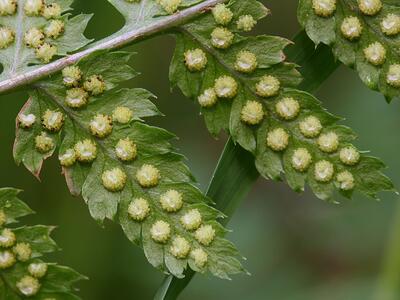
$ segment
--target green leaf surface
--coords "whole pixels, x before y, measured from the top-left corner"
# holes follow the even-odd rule
[[[0,246],[1,265],[0,268],[0,298],[9,300],[32,299],[43,300],[52,298],[57,299],[80,299],[75,293],[75,283],[86,278],[70,268],[53,263],[45,263],[40,257],[44,254],[59,250],[57,246],[50,236],[53,227],[39,225],[18,227],[12,226],[20,218],[34,212],[22,201],[18,198],[19,190],[11,188],[0,188],[0,237],[3,242],[7,231],[11,231],[15,237],[15,241],[6,246]],[[33,264],[42,264],[47,266],[47,271],[41,276],[31,272],[29,267]],[[25,245],[29,249],[27,258],[21,258],[17,249],[21,245]],[[11,255],[12,259],[9,265],[3,265],[7,260],[7,255]],[[24,280],[29,283],[23,284]]]
[[[232,1],[227,5],[233,13],[233,19],[227,27],[236,35],[229,49],[220,50],[212,46],[210,34],[218,26],[211,13],[197,18],[193,21],[178,28],[176,35],[177,44],[170,68],[170,78],[173,85],[179,87],[184,95],[195,100],[207,89],[214,88],[216,80],[222,76],[229,76],[235,80],[238,87],[236,96],[232,99],[218,99],[214,106],[201,108],[207,127],[212,134],[216,135],[222,130],[229,132],[235,142],[254,154],[257,169],[264,177],[279,180],[285,178],[291,188],[299,192],[303,191],[307,182],[317,197],[326,200],[333,200],[334,192],[337,191],[350,198],[355,190],[368,196],[375,197],[379,191],[394,191],[393,185],[390,180],[380,172],[385,165],[375,163],[364,152],[360,153],[360,159],[355,166],[348,166],[340,161],[339,154],[342,149],[350,145],[356,135],[348,128],[337,123],[342,119],[327,112],[318,100],[307,92],[295,89],[301,83],[301,77],[294,64],[285,62],[284,50],[291,42],[280,37],[260,36],[242,36],[237,33],[236,21],[243,15],[252,15],[255,20],[265,16],[267,11],[259,2],[251,0],[244,5],[242,1]],[[327,59],[330,67],[318,75],[318,67],[309,67],[303,71],[305,76],[314,78],[299,87],[313,89],[338,66],[323,48],[314,57],[321,62]],[[267,98],[260,97],[256,91],[256,85],[264,75],[273,76],[280,81],[280,89],[278,94]],[[256,101],[262,105],[265,116],[260,124],[248,125],[241,117],[247,101]],[[250,51],[257,57],[258,67],[254,72],[248,73],[239,72],[235,65],[237,54],[242,50]],[[196,71],[190,70],[185,59],[186,52],[195,49],[201,49],[207,57],[207,63],[203,70]],[[309,116],[317,117],[323,128],[312,138],[305,137],[298,127]],[[312,163],[304,170],[298,171],[292,167],[294,150],[305,148],[311,156]],[[277,128],[283,129],[288,135],[289,142],[279,151],[267,144],[267,137]],[[294,116],[287,120],[277,111],[277,104],[288,98],[295,100],[299,108]],[[327,161],[331,163],[334,170],[331,178],[325,182],[314,180],[318,161]],[[318,143],[319,138],[332,131],[337,136],[338,146],[329,152],[321,148]],[[338,183],[338,175],[344,171],[351,172],[353,188],[345,190]],[[307,50],[296,53],[289,47],[288,53],[292,52],[291,56],[301,59],[313,59],[312,43],[306,43]],[[376,184],[367,186],[362,178],[374,178]],[[306,39],[304,35],[298,37],[300,41]],[[315,81],[314,85],[310,82]]]
[[[0,75],[0,80],[4,80],[24,73],[35,69],[48,62],[43,60],[36,55],[36,50],[40,44],[45,43],[57,47],[50,59],[64,56],[87,45],[90,41],[83,34],[91,16],[82,14],[78,15],[72,17],[70,13],[72,0],[63,0],[49,1],[60,6],[61,11],[61,15],[57,17],[46,19],[41,13],[33,15],[27,14],[25,8],[26,0],[21,0],[18,4],[14,13],[4,15],[0,15],[0,28],[6,28],[12,31],[14,36],[11,43],[4,47],[0,47],[0,63],[3,67],[3,71]],[[26,33],[33,28],[40,30],[43,40],[33,47],[27,47],[25,37]],[[55,20],[60,20],[63,24],[63,29],[60,34],[55,38],[46,36],[45,31],[48,25]]]
[[[400,85],[393,86],[388,80],[390,66],[395,65],[400,63],[400,30],[389,35],[383,29],[385,25],[391,27],[393,23],[385,19],[391,15],[400,17],[400,5],[399,1],[384,0],[370,3],[381,3],[381,8],[375,13],[368,14],[360,8],[360,1],[356,0],[351,0],[331,1],[336,3],[336,8],[332,13],[325,16],[318,15],[313,5],[313,0],[299,0],[298,17],[299,21],[315,44],[323,43],[331,46],[334,54],[341,62],[348,66],[353,68],[358,72],[361,79],[369,88],[379,91],[389,100],[400,96]],[[342,27],[343,22],[350,17],[356,17],[359,21],[362,28],[361,34],[357,38],[349,39],[343,34]],[[379,43],[385,50],[384,60],[377,63],[372,62],[368,60],[365,51],[368,47],[375,43]]]
[[[14,155],[17,163],[22,163],[38,178],[44,160],[52,155],[58,147],[61,156],[71,148],[78,155],[75,145],[83,140],[88,139],[95,145],[97,151],[95,159],[90,162],[75,161],[71,166],[64,166],[62,170],[72,195],[81,195],[87,204],[92,217],[101,224],[107,219],[119,223],[130,241],[143,248],[146,257],[153,266],[166,273],[181,277],[188,266],[200,272],[208,271],[217,277],[225,278],[244,271],[239,261],[241,257],[233,246],[223,238],[225,231],[215,220],[224,216],[208,205],[213,202],[194,186],[194,179],[184,161],[184,157],[176,152],[170,141],[176,137],[163,129],[147,125],[142,119],[160,114],[150,99],[154,96],[149,92],[140,88],[128,89],[118,87],[118,83],[132,78],[137,74],[126,63],[132,55],[122,52],[106,53],[101,51],[90,58],[80,62],[79,66],[84,80],[93,75],[98,75],[103,78],[105,91],[98,95],[90,95],[87,105],[79,109],[70,108],[65,100],[67,91],[61,74],[36,84],[29,101],[19,114],[34,114],[38,120],[29,128],[22,128],[17,121],[17,136],[14,149]],[[209,245],[202,244],[195,237],[196,230],[186,230],[180,219],[191,210],[199,211],[202,225],[211,225],[215,233],[215,237]],[[197,269],[192,255],[188,253],[182,258],[177,258],[170,253],[174,239],[179,236],[184,238],[189,243],[191,251],[201,247],[207,254],[207,264],[203,267]],[[91,129],[93,118],[99,115],[109,116],[112,127],[108,135],[104,137],[95,137]],[[47,110],[61,112],[65,119],[59,131],[53,132],[44,126],[43,117]],[[124,161],[118,156],[116,145],[127,138],[136,145],[137,155],[133,160]],[[176,211],[169,212],[161,206],[160,199],[170,191],[175,191],[181,195],[183,203]],[[144,220],[138,221],[131,217],[128,212],[133,202],[140,198],[146,200],[150,211]],[[126,177],[122,187],[115,190],[105,185],[103,178],[106,172],[119,169]],[[159,179],[150,186],[146,186],[138,179],[138,175],[143,166],[151,166],[159,171]],[[150,232],[157,221],[167,222],[170,227],[170,234],[165,242],[156,242]],[[54,146],[44,154],[39,152],[36,143],[36,137],[44,131],[52,139]],[[123,107],[133,113],[132,118],[123,124],[113,117],[114,109]],[[147,173],[146,178],[152,177]]]

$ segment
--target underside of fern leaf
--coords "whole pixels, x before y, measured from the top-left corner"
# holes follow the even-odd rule
[[[143,89],[120,89],[118,84],[135,76],[135,72],[126,64],[131,55],[123,52],[106,53],[98,52],[89,58],[55,76],[48,80],[36,83],[30,94],[30,99],[19,114],[17,122],[17,134],[14,150],[14,155],[17,163],[23,163],[35,176],[39,176],[43,160],[49,157],[59,147],[59,157],[68,186],[73,195],[82,194],[94,219],[101,223],[107,218],[120,223],[127,237],[134,243],[142,247],[149,262],[162,271],[181,277],[187,266],[198,272],[210,271],[214,275],[224,278],[243,271],[237,250],[232,244],[223,238],[226,231],[216,220],[224,215],[209,206],[212,202],[193,185],[193,178],[183,161],[183,157],[175,152],[169,141],[175,137],[165,130],[147,125],[143,122],[143,118],[158,115],[158,110],[149,99],[154,95]]]
[[[295,65],[285,62],[284,48],[291,42],[279,37],[267,36],[241,36],[238,32],[251,30],[258,19],[262,18],[269,12],[259,1],[232,1],[225,5],[220,5],[210,13],[178,28],[176,34],[177,44],[170,70],[170,78],[173,84],[179,87],[185,95],[198,101],[209,130],[214,136],[224,129],[228,131],[236,142],[255,155],[256,168],[264,177],[280,180],[283,173],[291,188],[297,191],[303,191],[306,181],[318,198],[327,200],[331,199],[335,190],[350,198],[355,190],[368,196],[375,197],[379,191],[393,191],[392,182],[380,172],[385,166],[381,161],[357,150],[351,143],[356,137],[352,130],[336,123],[341,119],[323,109],[319,101],[306,92],[294,89],[302,81]]]
[[[53,299],[80,299],[75,293],[73,286],[76,282],[86,278],[69,268],[52,263],[46,263],[40,258],[45,254],[58,250],[57,246],[50,236],[53,227],[39,225],[18,227],[12,226],[19,218],[34,213],[29,207],[17,197],[20,191],[12,188],[0,188],[0,298],[9,300],[32,299],[38,300]]]
[[[43,1],[29,0],[16,1],[14,0],[5,0],[0,3],[0,63],[3,67],[3,71],[0,75],[1,80],[16,76],[35,69],[57,57],[61,57],[81,48],[91,41],[84,37],[83,33],[91,16],[89,15],[78,15],[71,18],[69,13],[72,0]]]
[[[393,97],[400,97],[400,2],[392,0],[299,0],[298,16],[299,20],[311,39],[317,44],[322,43],[331,45],[335,56],[346,65],[355,68],[363,81],[369,88],[380,91],[390,101]]]

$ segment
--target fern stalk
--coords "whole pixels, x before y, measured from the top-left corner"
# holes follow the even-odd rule
[[[225,2],[225,0],[207,0],[198,4],[178,12],[172,15],[161,18],[152,23],[130,31],[113,35],[113,38],[106,38],[98,42],[94,45],[89,45],[86,49],[71,55],[62,58],[38,68],[6,79],[0,82],[0,94],[11,91],[36,81],[40,79],[60,71],[67,66],[74,64],[93,53],[100,50],[109,50],[118,49],[140,39],[145,38],[178,25],[198,15],[208,11],[212,7],[219,3]],[[21,35],[24,33],[16,33]]]
[[[225,147],[208,188],[207,195],[216,202],[216,207],[228,217],[222,220],[224,225],[228,223],[239,204],[244,199],[259,176],[253,162],[254,160],[253,156],[238,145],[233,142],[230,137]],[[304,90],[312,92],[318,89],[325,80],[337,69],[340,64],[334,58],[329,48],[325,45],[321,45],[315,49],[315,46],[303,30],[293,38],[294,44],[287,52],[288,60],[292,61],[301,66],[300,70],[304,78],[301,87]],[[185,278],[179,279],[171,275],[165,277],[154,299],[157,300],[174,300],[178,298],[181,293],[191,281],[195,274],[193,271],[189,270],[185,274]]]

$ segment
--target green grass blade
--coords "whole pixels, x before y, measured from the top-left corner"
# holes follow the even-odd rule
[[[230,220],[237,207],[244,198],[255,182],[259,175],[254,165],[254,156],[229,139],[221,156],[211,181],[206,195],[210,197],[216,202],[216,207],[227,216],[221,223],[225,224]],[[303,75],[304,79],[299,88],[311,92],[317,90],[324,81],[337,69],[340,64],[336,62],[328,46],[321,45],[316,48],[313,42],[309,39],[304,31],[302,31],[293,38],[294,45],[290,46],[286,52],[288,61],[293,62],[301,66],[300,71]],[[194,276],[194,272],[189,270],[185,274],[185,278],[179,279],[173,276],[166,276],[154,298],[156,300],[175,300],[186,287]]]

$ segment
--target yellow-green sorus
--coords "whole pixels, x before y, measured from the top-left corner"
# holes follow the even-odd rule
[[[160,220],[154,223],[151,228],[150,231],[151,236],[153,240],[159,243],[163,243],[167,242],[170,237],[171,233],[171,229],[170,225],[167,222]]]
[[[127,179],[127,176],[125,172],[119,168],[112,168],[114,169],[104,171],[102,175],[102,183],[104,187],[108,190],[112,192],[117,192],[121,191],[125,187]]]
[[[150,211],[150,207],[148,201],[142,198],[138,198],[136,199],[135,199],[129,204],[128,209],[128,213],[129,217],[136,221],[142,221],[149,215]]]
[[[91,121],[89,125],[89,127],[91,134],[99,138],[104,138],[111,134],[113,127],[112,122],[112,118],[109,116],[102,114],[97,114]]]
[[[265,98],[270,97],[277,95],[280,89],[280,81],[275,77],[270,75],[266,75],[261,78],[261,80],[255,85],[257,95]]]
[[[206,246],[210,245],[213,240],[214,240],[215,236],[216,233],[214,228],[210,225],[202,225],[196,230],[194,234],[197,241],[202,244]]]
[[[35,278],[31,276],[24,276],[21,280],[17,282],[16,286],[21,294],[22,294],[27,297],[33,296],[37,294],[38,293],[40,289],[40,285],[39,281]]]
[[[43,115],[42,118],[42,124],[44,127],[46,129],[53,132],[57,132],[62,128],[64,121],[64,115],[60,112],[47,109]]]
[[[217,27],[212,31],[211,36],[211,43],[213,47],[220,49],[225,49],[229,48],[232,44],[234,39],[234,34],[227,29],[222,27]]]
[[[136,178],[139,183],[142,187],[147,187],[147,188],[156,186],[158,183],[160,179],[160,173],[158,169],[152,165],[146,164],[144,164],[136,173]]]
[[[244,16],[240,16],[236,23],[237,25],[237,29],[240,30],[247,32],[251,31],[255,26],[257,23],[257,21],[250,15],[242,15]]]
[[[271,148],[272,150],[277,151],[282,151],[286,149],[289,143],[289,134],[282,128],[276,128],[268,132],[267,137],[267,146]]]
[[[85,140],[77,142],[74,148],[76,155],[76,159],[80,162],[84,162],[88,163],[93,161],[96,158],[97,154],[97,149],[96,144],[92,141],[88,139],[85,139]]]
[[[41,134],[35,137],[35,146],[38,152],[45,154],[46,153],[52,150],[55,146],[52,138],[48,136],[45,132],[42,132]]]
[[[215,81],[214,89],[216,94],[219,98],[229,99],[233,98],[237,95],[238,89],[238,85],[234,78],[233,78],[229,76],[222,76],[218,78]]]

